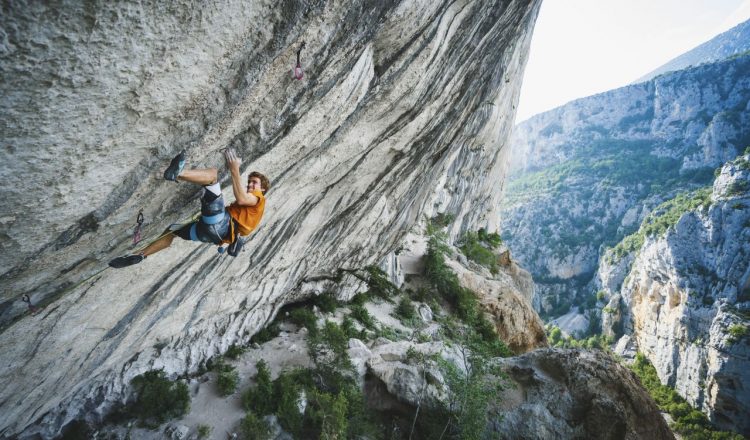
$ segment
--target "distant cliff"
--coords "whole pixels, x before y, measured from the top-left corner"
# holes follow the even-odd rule
[[[713,180],[715,168],[735,157],[750,143],[750,55],[732,59],[662,75],[648,82],[629,86],[575,101],[557,109],[535,116],[516,127],[512,140],[514,150],[510,170],[511,175],[502,204],[502,233],[521,265],[531,272],[541,294],[538,307],[544,314],[554,317],[566,313],[571,305],[594,310],[596,289],[592,282],[605,250],[636,230],[642,221],[655,206],[681,192],[709,185]],[[595,331],[599,317],[591,315],[588,329]]]
[[[394,249],[419,218],[439,211],[454,214],[453,236],[482,227],[495,230],[508,150],[507,144],[539,1],[282,1],[223,0],[209,3],[186,0],[174,2],[84,2],[54,6],[44,2],[9,2],[0,15],[0,107],[2,130],[0,207],[0,354],[0,436],[53,436],[67,423],[82,416],[95,420],[126,399],[131,378],[148,370],[162,368],[171,376],[195,371],[202,362],[233,344],[246,342],[284,305],[328,288],[346,298],[358,283],[338,270],[372,265]],[[144,213],[143,237],[147,239],[197,212],[199,188],[162,181],[161,172],[174,154],[186,149],[189,167],[223,166],[221,149],[233,146],[244,160],[241,171],[261,170],[272,178],[265,216],[240,258],[221,257],[213,247],[178,241],[169,249],[125,270],[105,269],[107,260],[130,251],[138,212]],[[305,77],[299,82],[290,75],[301,42]],[[23,294],[44,310],[31,316]]]
[[[684,69],[691,66],[695,66],[706,63],[710,63],[723,60],[730,57],[741,55],[750,50],[750,21],[746,21],[677,57],[635,81],[636,82],[643,82],[665,73]]]
[[[662,382],[672,386],[693,405],[705,411],[717,425],[750,435],[750,389],[746,385],[750,380],[750,152],[723,166],[711,188],[683,196],[660,207],[644,221],[638,233],[628,237],[608,254],[598,276],[598,284],[606,296],[603,331],[631,342],[633,348],[645,354],[654,365]]]

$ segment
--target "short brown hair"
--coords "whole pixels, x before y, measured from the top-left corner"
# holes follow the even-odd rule
[[[256,177],[260,180],[261,184],[261,188],[264,193],[269,189],[270,189],[270,182],[268,178],[260,172],[254,171],[248,175],[248,182],[252,177]]]

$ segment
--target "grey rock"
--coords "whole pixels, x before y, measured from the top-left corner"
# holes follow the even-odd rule
[[[372,391],[381,386],[388,395],[393,397],[402,404],[414,406],[422,404],[432,407],[438,407],[447,397],[445,390],[445,381],[437,365],[431,361],[420,363],[410,359],[407,354],[409,350],[427,355],[438,355],[458,365],[464,366],[463,361],[455,350],[439,342],[417,344],[404,341],[374,347],[372,356],[367,363],[367,370],[373,378],[368,386],[368,404],[381,410],[388,410],[393,408],[394,404],[382,392]],[[371,383],[374,378],[375,384]]]
[[[661,235],[648,238],[635,256],[628,276],[622,287],[622,297],[627,320],[624,326],[634,344],[653,364],[662,382],[673,387],[694,406],[704,411],[712,421],[722,428],[750,435],[750,420],[744,416],[750,412],[750,390],[736,385],[750,381],[750,339],[746,336],[734,337],[730,329],[748,328],[747,312],[750,308],[750,228],[750,156],[746,155],[723,166],[714,183],[710,207],[702,206],[684,213],[675,225]]]
[[[501,227],[518,263],[532,274],[538,285],[540,310],[556,317],[565,313],[575,298],[582,302],[599,290],[618,292],[633,260],[621,261],[614,266],[607,261],[613,256],[605,251],[614,239],[635,232],[643,219],[659,204],[680,192],[692,190],[710,178],[710,172],[744,151],[750,133],[750,56],[745,55],[662,75],[651,80],[580,99],[521,122],[513,132],[510,172],[519,178],[509,181],[501,207]],[[524,183],[542,173],[554,176],[551,183],[526,191]],[[638,178],[614,176],[610,173],[597,171],[600,166],[606,168],[611,165],[624,173],[629,169],[640,169]],[[652,168],[655,161],[672,164],[669,171]],[[669,184],[661,182],[666,173],[674,177]],[[628,150],[632,156],[615,153]],[[702,173],[702,178],[687,178]]]
[[[430,323],[433,319],[433,314],[431,308],[426,304],[420,304],[417,310],[419,315],[421,319],[424,323]]]
[[[494,432],[492,438],[514,439],[603,438],[641,439],[670,439],[674,438],[655,403],[633,374],[604,352],[596,351],[549,349],[540,349],[512,358],[499,359],[499,364],[509,378],[509,383],[497,398],[498,409],[502,416],[491,420],[491,427]]]
[[[0,175],[17,183],[0,189],[0,269],[1,383],[0,436],[55,436],[72,419],[96,421],[126,398],[133,376],[162,367],[170,376],[198,370],[199,364],[232,344],[246,344],[285,304],[301,301],[328,287],[343,300],[363,285],[340,271],[379,263],[421,218],[438,210],[456,215],[454,236],[465,230],[496,227],[510,133],[539,0],[343,2],[217,0],[206,4],[180,0],[139,4],[128,2],[10,2],[0,15],[0,27],[6,35],[0,44],[0,113],[3,117]],[[131,244],[137,212],[144,210],[143,238],[155,237],[170,224],[191,218],[198,210],[199,187],[162,181],[162,170],[176,153],[185,149],[189,167],[220,166],[226,202],[233,200],[220,150],[230,145],[243,159],[241,172],[264,171],[272,180],[265,216],[238,259],[219,255],[213,247],[176,240],[172,247],[130,268],[100,272],[111,258],[139,249]],[[299,82],[288,75],[302,40],[305,78]],[[19,298],[28,292],[45,312],[31,316]]]
[[[164,432],[167,437],[172,440],[182,440],[186,439],[188,435],[190,430],[188,426],[176,424],[171,424],[166,427]]]

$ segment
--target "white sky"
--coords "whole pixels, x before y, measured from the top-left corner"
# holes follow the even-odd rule
[[[675,57],[750,18],[750,0],[543,0],[535,28],[522,87],[516,121],[520,122],[535,114],[554,108],[572,100],[623,86],[653,70]]]

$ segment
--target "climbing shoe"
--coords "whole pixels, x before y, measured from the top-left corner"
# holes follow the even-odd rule
[[[109,266],[115,268],[121,268],[129,266],[140,263],[142,261],[146,258],[144,255],[139,254],[135,255],[129,255],[115,258],[109,262]]]
[[[179,175],[182,171],[185,165],[186,160],[185,157],[185,151],[183,150],[176,156],[172,160],[169,166],[164,173],[164,179],[167,180],[176,182]]]

